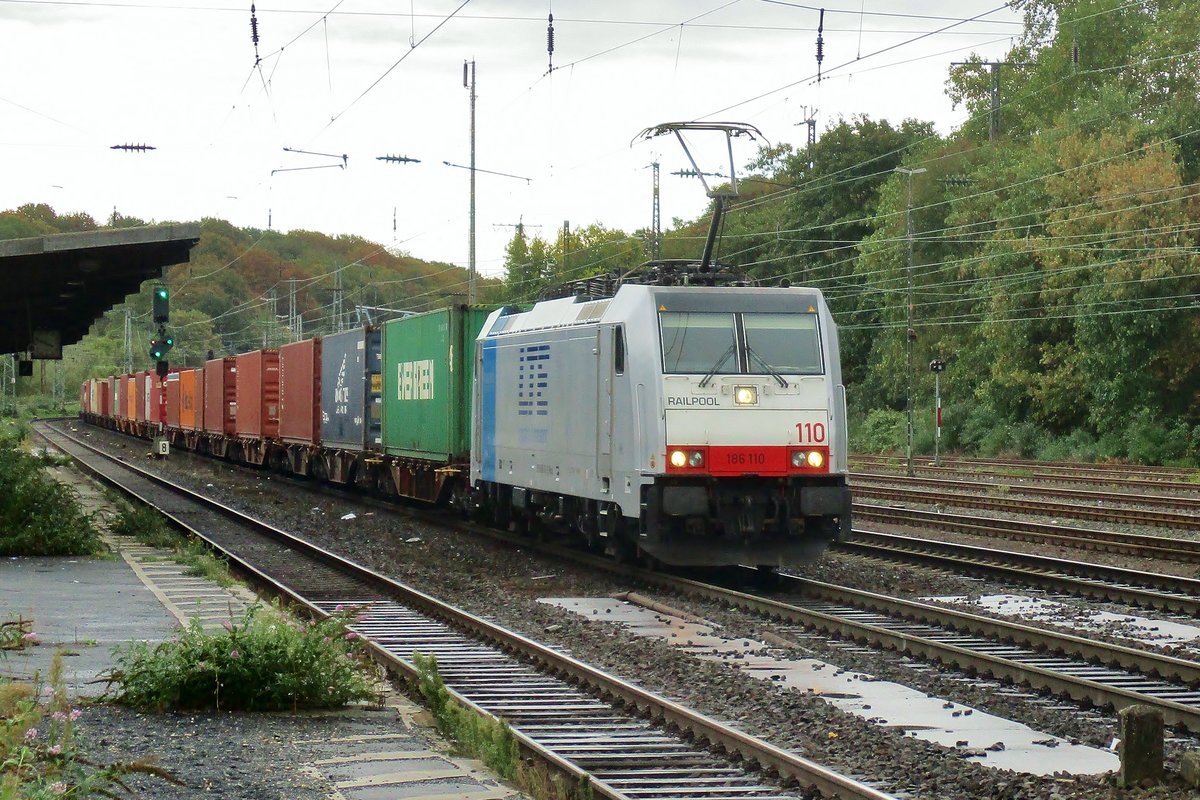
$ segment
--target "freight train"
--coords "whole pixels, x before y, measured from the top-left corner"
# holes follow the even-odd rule
[[[163,379],[148,371],[84,381],[80,397],[83,420],[139,437],[165,437],[173,447],[380,494],[451,506],[497,525],[566,537],[621,558],[650,560],[670,565],[749,565],[772,567],[810,560],[851,529],[844,397],[841,379],[837,330],[820,290],[805,288],[623,284],[599,298],[581,295],[545,300],[526,309],[455,306],[367,327],[207,361],[202,368],[172,370]]]

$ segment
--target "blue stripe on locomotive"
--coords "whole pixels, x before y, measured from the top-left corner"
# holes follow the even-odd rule
[[[481,398],[480,405],[481,435],[480,449],[481,455],[481,470],[484,481],[495,481],[497,468],[496,457],[496,402],[497,362],[498,341],[494,339],[486,339],[482,344],[482,373],[480,377]]]

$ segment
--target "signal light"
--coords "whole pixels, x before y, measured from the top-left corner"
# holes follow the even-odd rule
[[[167,287],[161,285],[154,288],[153,294],[152,313],[154,322],[159,324],[168,322],[169,316],[169,291]]]

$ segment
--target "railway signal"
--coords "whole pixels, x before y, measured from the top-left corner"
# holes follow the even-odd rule
[[[933,462],[934,466],[939,466],[938,454],[942,422],[942,414],[940,394],[940,373],[945,370],[946,365],[944,361],[939,359],[934,359],[929,363],[929,368],[935,377],[935,449]]]
[[[152,314],[154,322],[161,325],[169,321],[169,289],[164,285],[160,285],[154,288],[152,307]]]

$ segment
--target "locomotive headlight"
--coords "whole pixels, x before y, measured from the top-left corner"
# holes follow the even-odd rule
[[[807,462],[810,467],[815,468],[821,468],[824,464],[824,456],[822,452],[818,450],[812,450],[807,455]]]
[[[700,451],[694,451],[689,455],[688,462],[689,466],[694,468],[701,467],[704,462],[704,454]]]
[[[734,389],[734,401],[736,405],[755,405],[758,401],[758,394],[757,387],[751,386],[736,386]]]
[[[669,456],[671,465],[677,468],[684,468],[688,463],[688,454],[681,450],[674,450]]]
[[[791,463],[793,467],[798,468],[803,467],[806,462],[806,453],[803,451],[793,451],[791,454]]]

